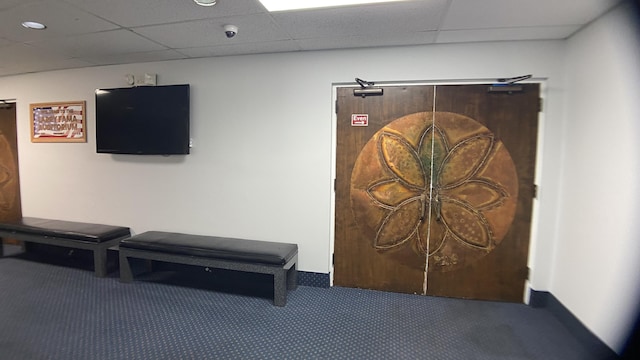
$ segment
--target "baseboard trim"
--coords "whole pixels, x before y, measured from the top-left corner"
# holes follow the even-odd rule
[[[536,308],[543,308],[547,306],[548,299],[551,295],[552,296],[549,292],[543,291],[538,291],[531,289],[530,291],[529,306]]]
[[[594,334],[576,317],[556,298],[550,292],[542,291],[538,291],[531,289],[529,305],[536,308],[544,308],[556,317],[576,338],[580,342],[593,354],[595,358],[606,360],[619,358],[619,356],[601,340]]]
[[[307,286],[325,288],[330,288],[330,278],[329,274],[312,272],[298,271],[298,284],[303,286]]]

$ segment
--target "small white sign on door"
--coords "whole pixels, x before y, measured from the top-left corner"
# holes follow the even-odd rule
[[[351,117],[351,126],[368,126],[368,114],[352,114]]]

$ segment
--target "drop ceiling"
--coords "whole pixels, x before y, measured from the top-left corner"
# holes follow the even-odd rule
[[[0,76],[61,69],[155,61],[248,54],[391,46],[490,41],[565,39],[616,5],[621,0],[421,0],[298,11],[268,13],[258,0],[219,0],[213,7],[202,7],[189,0],[0,0]],[[23,28],[21,21],[39,21],[48,27],[44,31]],[[223,29],[228,23],[239,27],[237,37],[228,40]]]

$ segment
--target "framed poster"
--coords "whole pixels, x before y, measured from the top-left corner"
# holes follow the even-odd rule
[[[69,101],[67,102],[38,103],[30,104],[31,121],[31,142],[86,142],[86,134],[85,101]]]

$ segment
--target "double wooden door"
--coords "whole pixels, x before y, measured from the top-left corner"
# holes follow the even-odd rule
[[[339,88],[337,92],[336,213],[335,218],[334,285],[430,295],[522,302],[526,277],[532,202],[534,194],[534,178],[539,97],[539,84],[524,84],[519,92],[488,92],[489,85],[425,85],[384,87],[382,96],[356,97],[352,88]]]

